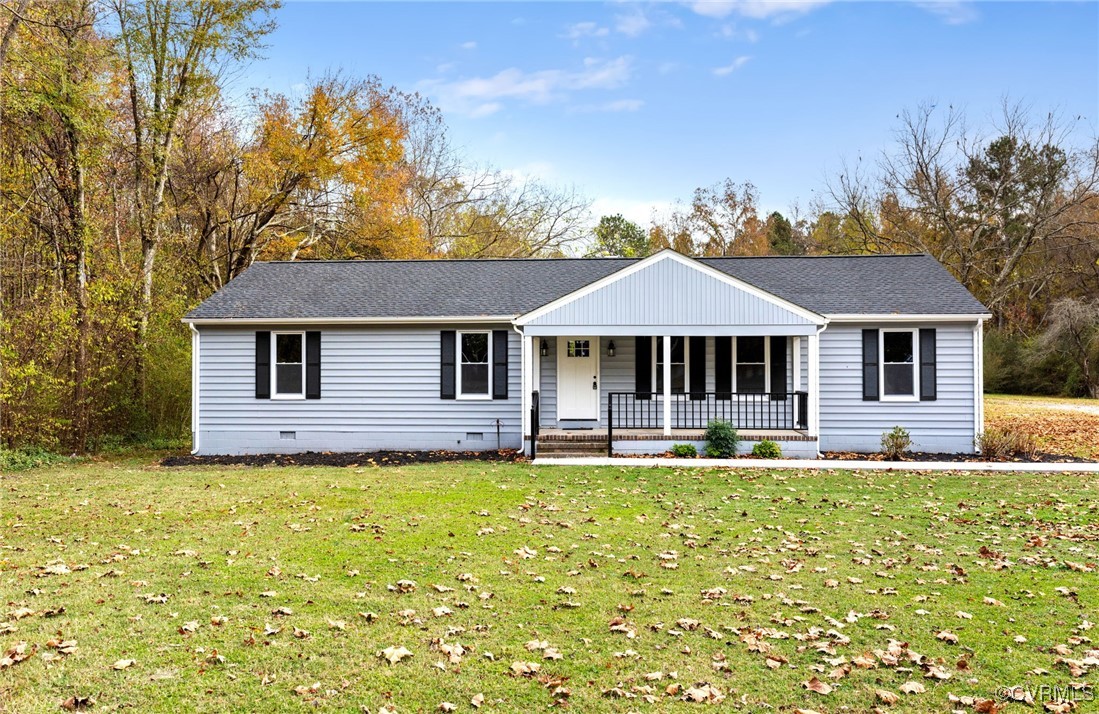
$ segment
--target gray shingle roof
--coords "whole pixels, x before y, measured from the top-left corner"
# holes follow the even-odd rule
[[[524,314],[633,263],[635,259],[599,258],[595,259],[525,259],[390,261],[309,261],[257,263],[189,313],[185,319],[270,319],[503,316]],[[820,314],[983,314],[987,310],[933,258],[925,255],[896,256],[869,256],[704,258],[702,262],[782,298]]]

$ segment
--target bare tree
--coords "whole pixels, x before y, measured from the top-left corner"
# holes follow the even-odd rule
[[[1054,303],[1047,316],[1047,327],[1036,342],[1040,354],[1056,353],[1076,365],[1089,395],[1093,398],[1099,398],[1099,296],[1088,300],[1073,298],[1062,298]]]
[[[1023,106],[1005,104],[991,140],[967,130],[963,114],[951,108],[942,113],[926,103],[913,112],[902,112],[895,153],[885,153],[872,170],[859,163],[845,169],[828,188],[834,201],[855,227],[862,243],[857,249],[870,252],[926,252],[940,260],[1001,318],[1010,300],[1036,298],[1056,274],[1051,255],[1096,241],[1097,224],[1092,216],[1077,209],[1095,198],[1099,183],[1099,142],[1078,150],[1067,148],[1070,127],[1051,113],[1038,122],[1031,121]]]

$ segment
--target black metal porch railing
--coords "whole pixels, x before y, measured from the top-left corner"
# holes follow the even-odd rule
[[[536,456],[537,442],[540,426],[540,415],[539,390],[534,390],[531,395],[530,424],[530,454],[532,461]]]
[[[687,393],[670,395],[671,429],[705,429],[710,422],[716,420],[728,421],[738,430],[792,430],[808,428],[808,393],[801,391],[781,393]],[[608,396],[607,419],[609,452],[615,429],[664,429],[664,396],[660,394],[643,394],[635,392],[611,392]]]

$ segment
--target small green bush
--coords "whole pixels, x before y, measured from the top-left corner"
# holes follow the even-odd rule
[[[69,458],[49,451],[34,447],[21,448],[12,450],[0,447],[0,473],[20,471],[51,465],[69,460]]]
[[[714,420],[709,422],[705,434],[706,443],[705,452],[709,458],[730,458],[735,456],[739,439],[737,432],[730,422],[721,420]]]
[[[674,457],[681,458],[696,458],[698,455],[696,447],[692,444],[672,444],[671,452]]]
[[[752,449],[752,456],[759,458],[776,459],[782,457],[781,447],[776,442],[765,439],[755,444]]]
[[[991,460],[1020,457],[1031,461],[1037,454],[1038,446],[1036,437],[1031,434],[994,428],[990,428],[985,432],[978,434],[974,442],[976,447],[985,458]]]
[[[895,426],[891,431],[883,433],[881,440],[882,453],[890,460],[900,460],[908,451],[911,445],[911,440],[909,432],[900,426]]]

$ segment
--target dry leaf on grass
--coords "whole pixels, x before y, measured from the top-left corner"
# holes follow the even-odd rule
[[[386,648],[379,653],[379,656],[384,658],[392,664],[396,664],[409,657],[413,656],[412,652],[403,646],[397,647],[390,646]]]

